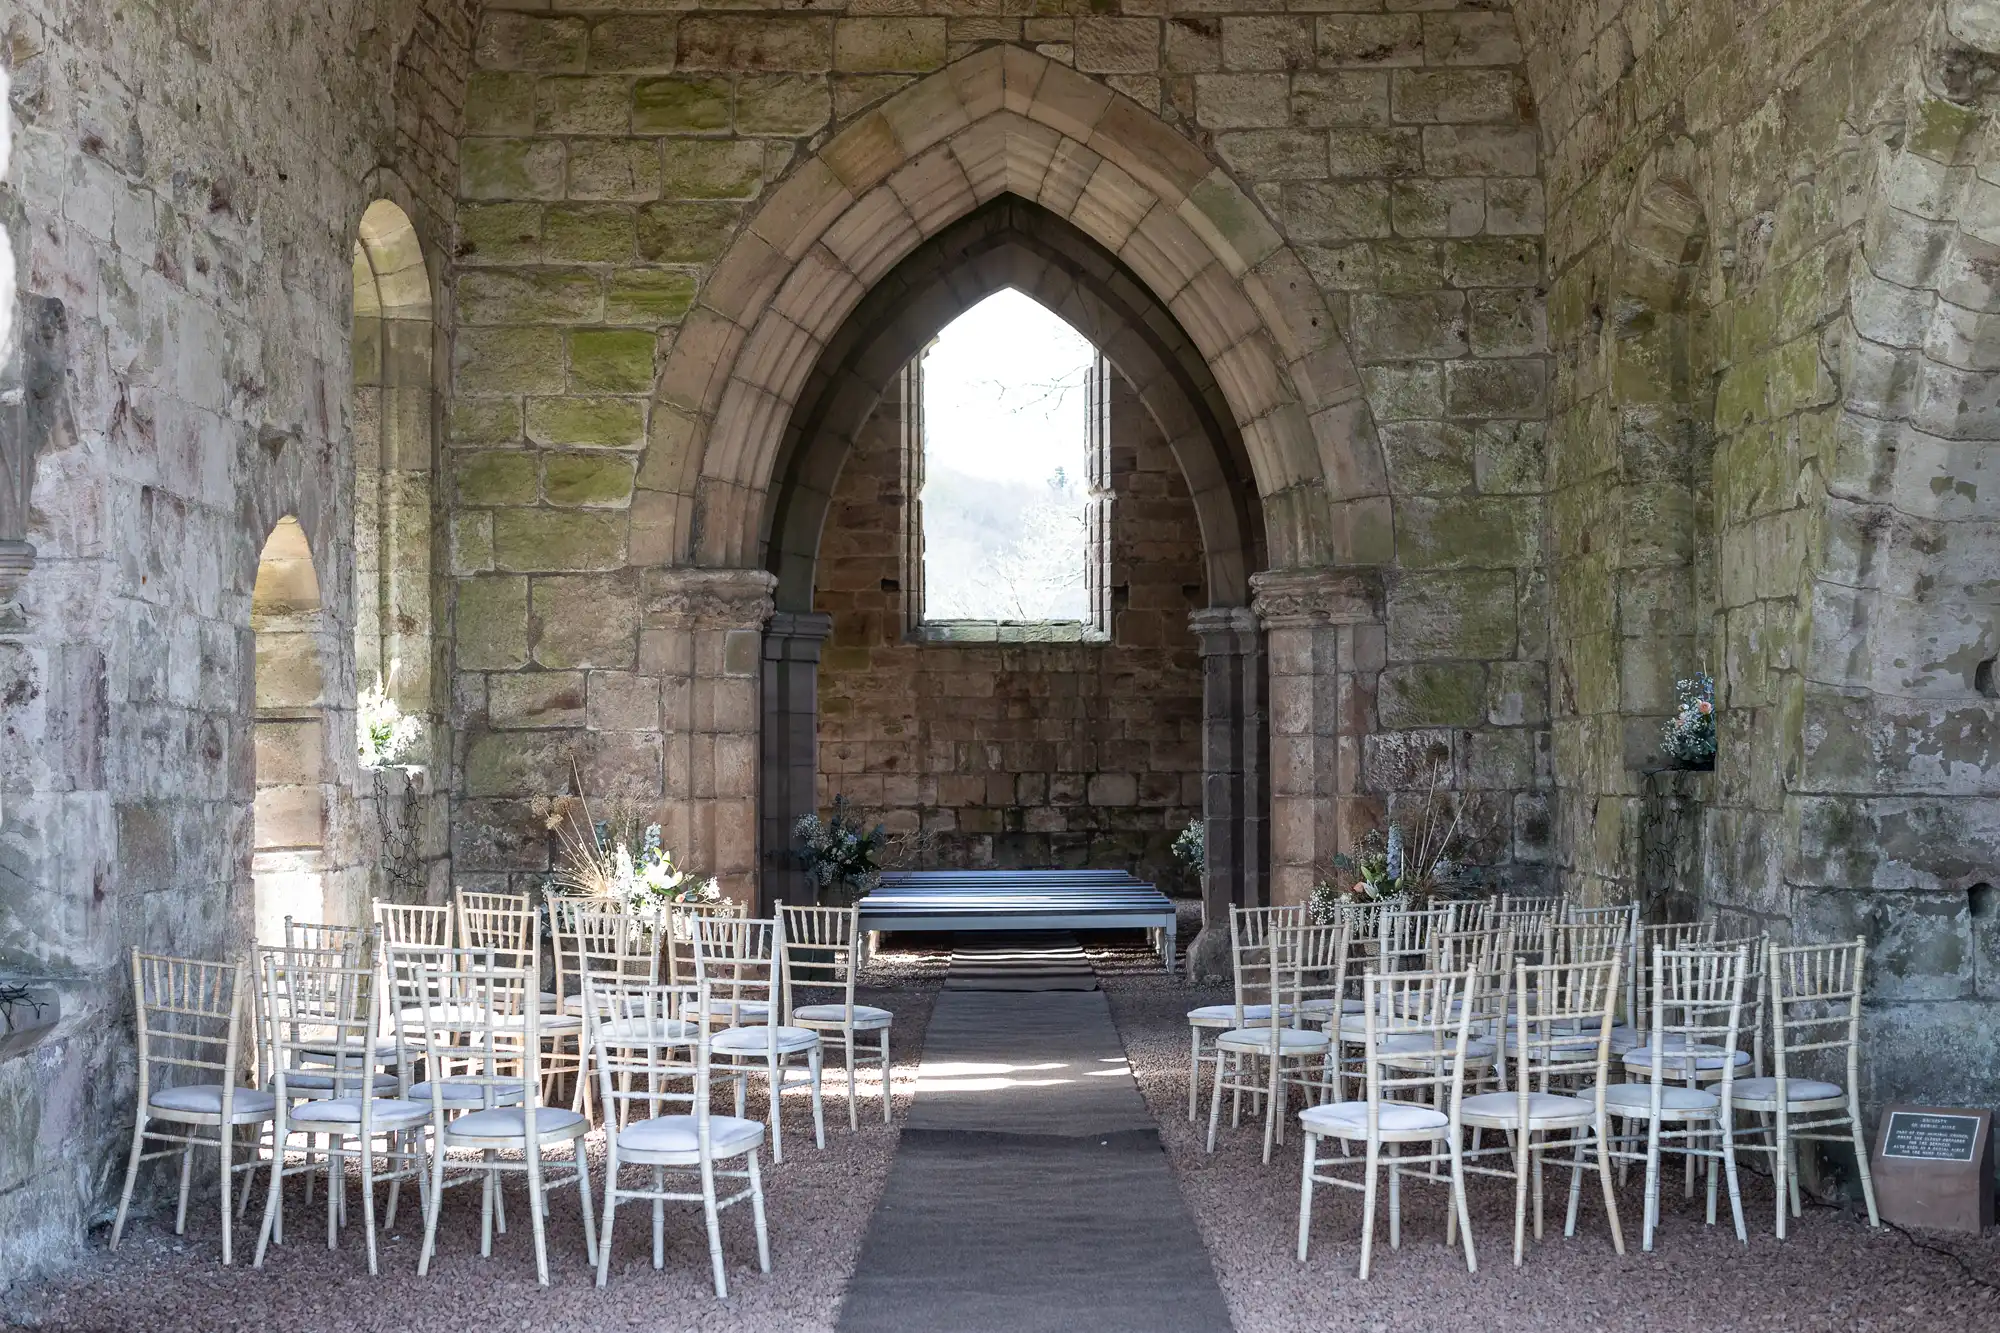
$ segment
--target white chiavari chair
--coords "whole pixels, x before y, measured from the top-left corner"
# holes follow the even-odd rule
[[[1636,902],[1616,903],[1590,907],[1574,905],[1565,902],[1560,917],[1560,924],[1623,924],[1627,944],[1625,975],[1626,995],[1620,1022],[1627,1025],[1638,1024],[1637,1009],[1644,1002],[1640,990],[1641,967],[1638,954],[1639,940],[1640,905]]]
[[[454,895],[460,949],[491,951],[498,965],[526,968],[536,977],[536,995],[544,1017],[538,1028],[545,1047],[541,1066],[547,1082],[544,1096],[551,1095],[556,1084],[566,1076],[576,1080],[571,1089],[573,1107],[582,1105],[583,1023],[581,1015],[563,1012],[558,994],[540,989],[540,918],[530,895],[459,890]]]
[[[1633,985],[1628,988],[1627,1010],[1623,1022],[1614,1028],[1612,1039],[1614,1054],[1643,1045],[1652,1010],[1652,959],[1657,952],[1710,946],[1716,942],[1716,922],[1712,917],[1700,920],[1642,925],[1637,928],[1633,953],[1638,971]]]
[[[602,1227],[598,1242],[596,1283],[602,1288],[608,1280],[617,1206],[642,1200],[653,1204],[653,1266],[661,1270],[665,1262],[663,1211],[667,1202],[699,1203],[704,1210],[714,1291],[719,1299],[728,1296],[719,1218],[720,1211],[745,1200],[751,1204],[761,1272],[770,1272],[770,1253],[759,1162],[766,1126],[755,1120],[711,1113],[713,1042],[717,1033],[706,983],[697,983],[691,1020],[682,1021],[687,997],[676,986],[606,986],[587,978],[594,1008],[625,1017],[595,1030],[595,1060],[608,1130]],[[693,1190],[668,1190],[665,1175],[669,1171],[696,1173],[698,1184]],[[646,1168],[646,1185],[620,1185],[623,1168]],[[718,1180],[741,1180],[743,1187],[725,1196],[717,1188]],[[726,1165],[743,1158],[740,1170]]]
[[[1203,1066],[1215,1064],[1216,1054],[1203,1040],[1204,1033],[1218,1034],[1267,1017],[1262,1005],[1246,1001],[1246,990],[1256,991],[1268,976],[1268,949],[1271,929],[1276,922],[1293,923],[1304,919],[1304,908],[1296,906],[1253,908],[1231,906],[1230,915],[1233,1003],[1200,1006],[1187,1012],[1191,1051],[1188,1091],[1188,1119],[1192,1123],[1198,1118],[1199,1086]]]
[[[494,949],[399,950],[398,968],[407,966],[424,975],[412,987],[423,1013],[421,1024],[432,1051],[450,1051],[423,1085],[434,1141],[419,1276],[426,1274],[436,1249],[437,1225],[446,1191],[457,1184],[478,1180],[482,1197],[481,1255],[490,1258],[496,1222],[505,1227],[499,1208],[502,1172],[521,1172],[526,1179],[538,1283],[549,1285],[545,1191],[574,1181],[582,1198],[586,1253],[594,1265],[597,1253],[585,1141],[590,1124],[578,1111],[541,1104],[543,1044],[538,972],[533,967],[507,966]],[[573,1176],[548,1178],[545,1150],[570,1145]],[[447,1177],[453,1152],[478,1155],[461,1162],[471,1173],[454,1182]]]
[[[734,1080],[737,1115],[743,1114],[749,1077],[761,1067],[766,1076],[769,1095],[768,1111],[774,1163],[782,1163],[782,1095],[801,1072],[810,1091],[816,1147],[825,1148],[821,1084],[823,1049],[821,1034],[809,1028],[771,1023],[768,1018],[782,1013],[781,983],[782,920],[757,919],[710,913],[695,918],[695,985],[708,987],[708,1000],[702,1011],[707,1021],[725,1025],[711,1035],[711,1058],[720,1058],[726,1076]],[[791,1061],[803,1055],[808,1065],[802,1072]]]
[[[784,987],[786,1024],[818,1032],[824,1044],[841,1048],[846,1079],[850,1129],[858,1129],[857,1088],[861,1033],[877,1033],[875,1051],[882,1077],[882,1111],[885,1125],[892,1116],[890,1037],[893,1014],[885,1008],[856,1004],[855,991],[861,956],[857,908],[782,906],[777,909],[782,923]],[[800,1004],[800,989],[837,992],[837,1001]]]
[[[1783,947],[1766,945],[1771,1019],[1773,1076],[1736,1080],[1733,1106],[1775,1118],[1775,1126],[1738,1130],[1738,1145],[1771,1155],[1777,1196],[1776,1235],[1783,1240],[1787,1233],[1787,1216],[1801,1215],[1797,1147],[1801,1142],[1816,1141],[1843,1144],[1853,1151],[1870,1225],[1880,1226],[1859,1095],[1860,1016],[1866,952],[1865,939],[1858,938],[1848,943]],[[1840,1082],[1810,1076],[1815,1073],[1835,1075]]]
[[[1343,974],[1338,970],[1344,951],[1344,927],[1309,925],[1297,918],[1273,920],[1263,954],[1268,982],[1262,1020],[1250,1018],[1216,1036],[1206,1151],[1214,1152],[1224,1091],[1232,1092],[1232,1129],[1240,1125],[1241,1100],[1246,1093],[1264,1109],[1263,1163],[1269,1163],[1275,1142],[1281,1142],[1290,1087],[1322,1088],[1331,1081],[1326,1068],[1333,1046],[1328,1033],[1306,1026],[1305,1006],[1323,999],[1338,1007]],[[1236,961],[1239,974],[1253,965],[1254,952],[1248,948]]]
[[[238,1127],[259,1126],[274,1119],[277,1099],[272,1093],[236,1083],[243,1053],[244,968],[236,965],[148,954],[132,951],[138,1078],[135,1119],[124,1182],[110,1243],[115,1251],[122,1237],[140,1164],[179,1153],[181,1166],[174,1234],[184,1235],[195,1147],[218,1150],[224,1265],[233,1262],[232,1192],[237,1173],[253,1173],[259,1164],[254,1143],[247,1161],[234,1161]],[[150,1153],[143,1151],[148,1140],[173,1145]],[[196,1132],[213,1128],[213,1139]]]
[[[1298,1117],[1305,1136],[1297,1256],[1307,1260],[1314,1185],[1333,1184],[1364,1193],[1359,1277],[1365,1281],[1370,1273],[1380,1177],[1387,1166],[1390,1249],[1400,1249],[1401,1187],[1406,1178],[1447,1184],[1451,1193],[1447,1245],[1461,1237],[1468,1271],[1476,1271],[1476,1257],[1469,1227],[1460,1123],[1475,974],[1469,970],[1453,972],[1410,971],[1368,974],[1365,979],[1363,1057],[1364,1098],[1309,1107]],[[1332,1173],[1336,1165],[1352,1165],[1352,1158],[1320,1160],[1317,1149],[1321,1136],[1365,1145],[1360,1179]],[[1423,1147],[1420,1153],[1404,1155],[1409,1147]]]
[[[1708,1163],[1707,1222],[1716,1221],[1718,1169],[1726,1176],[1733,1220],[1739,1240],[1746,1240],[1734,1140],[1733,1091],[1744,1009],[1745,947],[1659,950],[1652,961],[1653,986],[1648,1061],[1640,1071],[1625,1059],[1625,1080],[1604,1089],[1608,1109],[1625,1127],[1612,1153],[1623,1162],[1644,1161],[1646,1175],[1642,1248],[1650,1252],[1658,1225],[1662,1151],[1671,1149]],[[1714,1051],[1717,1081],[1704,1088],[1693,1065],[1667,1059],[1668,1050]],[[1645,1150],[1624,1147],[1634,1122],[1646,1125]]]
[[[395,1089],[383,1088],[377,1069],[382,1062],[381,1033],[385,1014],[380,972],[373,958],[344,948],[319,951],[269,948],[258,951],[266,1040],[272,1055],[276,1106],[273,1158],[281,1167],[290,1136],[304,1133],[310,1146],[320,1135],[327,1139],[327,1245],[335,1249],[345,1210],[344,1168],[350,1152],[359,1158],[364,1232],[370,1274],[378,1272],[375,1185],[385,1181],[391,1185],[386,1224],[393,1227],[403,1179],[413,1180],[423,1194],[425,1107],[392,1094],[409,1083],[407,1065],[398,1056]],[[271,1242],[284,1243],[282,1178],[318,1170],[310,1149],[300,1165],[273,1168],[255,1262],[261,1268]],[[377,1173],[377,1159],[387,1163],[387,1173]]]
[[[1534,1198],[1534,1232],[1538,1241],[1543,1235],[1544,1166],[1552,1150],[1566,1150],[1573,1175],[1585,1168],[1585,1150],[1593,1150],[1616,1251],[1625,1253],[1611,1169],[1608,1118],[1603,1094],[1609,1058],[1609,1034],[1618,1001],[1621,958],[1602,963],[1529,965],[1517,958],[1512,989],[1515,1005],[1513,1024],[1499,1044],[1504,1057],[1498,1064],[1503,1089],[1464,1098],[1461,1121],[1471,1130],[1501,1130],[1510,1142],[1485,1149],[1476,1141],[1465,1153],[1467,1171],[1510,1179],[1515,1185],[1514,1263],[1519,1266],[1524,1260],[1529,1196]],[[1565,1235],[1574,1235],[1576,1212],[1574,1201],[1565,1225]],[[1554,1142],[1547,1135],[1567,1131],[1568,1139]],[[1497,1157],[1504,1165],[1486,1165]]]

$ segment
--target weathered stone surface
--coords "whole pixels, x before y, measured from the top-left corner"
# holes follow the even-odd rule
[[[632,579],[622,574],[544,577],[533,580],[530,626],[535,663],[546,668],[602,668],[632,670],[637,658],[638,609]]]

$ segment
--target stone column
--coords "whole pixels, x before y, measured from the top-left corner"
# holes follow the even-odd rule
[[[1228,913],[1231,905],[1262,905],[1268,893],[1267,752],[1263,634],[1255,616],[1248,607],[1215,607],[1192,612],[1189,622],[1199,642],[1204,671],[1203,814],[1206,852],[1203,887],[1203,928],[1187,952],[1190,977],[1205,979],[1229,975]]]
[[[818,707],[817,703],[818,669],[822,647],[832,628],[832,617],[821,613],[775,613],[764,634],[760,766],[761,830],[762,834],[760,912],[777,903],[810,904],[814,896],[793,854],[792,828],[800,817],[816,808]]]
[[[1371,569],[1272,570],[1252,577],[1253,607],[1265,631],[1269,670],[1270,752],[1270,902],[1275,905],[1302,903],[1335,854],[1348,848],[1375,817],[1362,788],[1362,744],[1374,727],[1376,682],[1387,652],[1379,573]]]
[[[741,902],[757,902],[758,784],[761,646],[763,626],[772,617],[774,577],[764,570],[739,569],[650,568],[643,574],[642,669],[662,677],[665,841],[695,869],[718,876],[727,895]]]

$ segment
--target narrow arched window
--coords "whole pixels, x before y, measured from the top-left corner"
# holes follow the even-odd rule
[[[906,371],[905,493],[913,497],[904,544],[910,629],[920,637],[950,639],[1103,639],[1109,632],[1108,558],[1109,490],[1107,363],[1092,344],[1052,311],[1009,288],[981,300],[944,328]]]

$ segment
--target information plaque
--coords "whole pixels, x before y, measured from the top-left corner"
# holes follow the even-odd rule
[[[1977,1233],[1994,1222],[1994,1187],[1991,1112],[1971,1109],[1893,1106],[1884,1111],[1878,1131],[1872,1169],[1879,1211],[1885,1219],[1902,1225]]]

